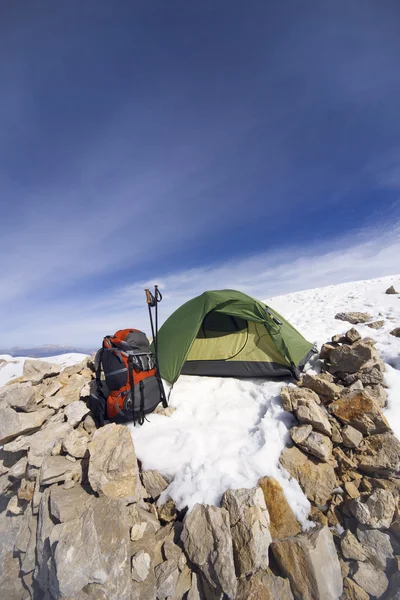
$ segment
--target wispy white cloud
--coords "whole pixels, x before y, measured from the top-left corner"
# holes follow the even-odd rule
[[[52,343],[64,343],[88,346],[98,346],[103,335],[128,326],[138,327],[149,331],[147,308],[143,288],[156,283],[160,285],[164,298],[160,306],[160,318],[161,322],[184,302],[208,289],[238,289],[260,299],[269,298],[284,293],[350,281],[390,275],[400,272],[400,223],[390,227],[365,230],[357,235],[338,238],[332,242],[305,247],[293,247],[255,255],[243,259],[208,265],[194,269],[163,274],[149,281],[135,281],[124,287],[116,287],[103,295],[92,295],[83,300],[62,300],[44,303],[40,308],[34,308],[26,314],[8,314],[3,324],[1,346]]]

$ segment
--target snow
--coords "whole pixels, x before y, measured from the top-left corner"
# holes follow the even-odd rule
[[[46,358],[34,359],[27,357],[13,357],[10,355],[0,355],[0,387],[4,385],[9,381],[23,375],[23,367],[25,360],[38,360],[61,365],[63,369],[82,361],[88,355],[77,353],[71,353]]]
[[[169,417],[153,414],[147,417],[149,422],[142,426],[130,427],[137,455],[144,469],[157,469],[171,482],[158,501],[162,503],[169,497],[173,498],[179,508],[192,507],[198,502],[219,505],[224,490],[255,486],[260,476],[272,475],[281,483],[286,496],[298,519],[306,528],[309,503],[296,481],[280,468],[278,461],[281,452],[289,440],[288,430],[293,422],[291,414],[283,412],[279,397],[280,387],[288,382],[224,378],[217,378],[181,376],[175,384],[169,402],[177,410]],[[400,295],[385,295],[385,291],[391,284],[400,289],[400,275],[343,284],[299,292],[264,300],[267,304],[287,318],[307,339],[320,345],[336,334],[350,329],[351,324],[334,319],[336,312],[353,311],[369,312],[375,320],[386,319],[382,330],[373,330],[364,325],[356,326],[362,337],[373,337],[377,342],[377,349],[387,364],[385,381],[388,386],[388,405],[384,412],[395,433],[400,437],[400,339],[391,336],[389,332],[400,325]]]

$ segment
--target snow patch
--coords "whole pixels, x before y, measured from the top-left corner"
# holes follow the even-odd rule
[[[0,355],[0,387],[6,384],[7,382],[22,376],[23,372],[23,366],[26,360],[38,360],[50,363],[61,365],[62,369],[80,362],[88,355],[77,353],[72,353],[70,354],[66,354],[38,359],[26,357],[13,357],[10,355]]]

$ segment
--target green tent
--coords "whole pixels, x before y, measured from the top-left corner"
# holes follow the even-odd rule
[[[313,346],[293,327],[284,318],[261,302],[240,292],[232,290],[206,291],[199,296],[187,302],[175,311],[162,326],[158,334],[158,352],[160,372],[163,378],[172,384],[176,381],[180,374],[196,375],[242,377],[277,377],[291,375],[298,377],[300,371],[313,351]]]

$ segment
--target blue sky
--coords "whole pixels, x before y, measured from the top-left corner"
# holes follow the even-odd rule
[[[0,175],[1,229],[0,346],[52,343],[99,345],[102,335],[122,326],[148,326],[142,286],[157,281],[166,292],[165,315],[179,303],[206,289],[230,286],[264,297],[302,288],[400,272],[400,69],[400,5],[397,1],[275,2],[271,1],[133,2],[45,2],[0,3]]]

